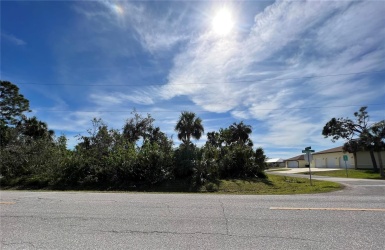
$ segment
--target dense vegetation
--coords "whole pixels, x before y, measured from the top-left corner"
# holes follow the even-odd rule
[[[182,112],[179,119],[176,123],[175,130],[181,143],[178,147],[174,147],[174,142],[154,124],[154,120],[149,114],[142,116],[134,111],[120,130],[111,128],[100,119],[92,119],[92,125],[86,136],[78,136],[78,143],[73,150],[67,149],[67,138],[63,136],[56,137],[53,131],[48,129],[48,125],[34,117],[28,117],[24,114],[29,111],[29,101],[20,94],[18,86],[6,81],[1,81],[0,104],[1,108],[0,125],[0,141],[1,151],[0,174],[1,186],[30,188],[73,189],[121,190],[149,190],[157,186],[169,183],[183,182],[188,184],[190,191],[198,190],[202,185],[215,183],[224,178],[266,178],[263,171],[265,167],[265,156],[262,148],[253,149],[253,143],[249,136],[252,132],[252,127],[241,122],[232,124],[227,128],[207,133],[208,140],[204,146],[198,147],[191,142],[191,138],[199,139],[204,132],[203,121],[192,112]]]

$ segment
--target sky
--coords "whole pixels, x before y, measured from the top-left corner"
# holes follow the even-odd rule
[[[322,128],[332,117],[351,117],[362,106],[367,106],[371,123],[385,119],[385,1],[155,1],[120,1],[106,0],[84,1],[32,1],[1,1],[1,80],[12,81],[29,101],[33,112],[29,114],[45,122],[58,135],[67,135],[69,149],[78,143],[76,135],[85,135],[93,117],[101,118],[110,128],[121,129],[134,109],[144,116],[149,113],[155,120],[155,125],[174,140],[176,147],[179,143],[174,127],[182,111],[192,111],[202,119],[205,133],[229,127],[233,123],[242,121],[253,128],[252,139],[255,147],[262,147],[269,158],[289,158],[300,154],[307,145],[318,151],[342,145],[343,141],[333,143],[322,135]],[[204,134],[195,144],[203,145],[207,139]]]

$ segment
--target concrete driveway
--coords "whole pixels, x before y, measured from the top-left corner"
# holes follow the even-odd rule
[[[339,194],[344,196],[361,195],[374,196],[381,195],[385,195],[385,180],[375,179],[369,179],[347,178],[336,177],[322,176],[312,175],[312,179],[316,180],[337,182],[345,186],[345,189],[341,191],[333,192],[332,191],[333,195]],[[277,175],[306,178],[309,179],[310,177],[309,175],[301,174],[309,171],[309,168],[294,168],[289,170],[285,169],[281,171],[266,171],[267,173]],[[325,171],[340,170],[342,169],[322,168],[311,168],[311,172],[321,171]]]
[[[309,171],[309,168],[285,168],[281,171],[276,171],[279,169],[273,170],[275,169],[266,170],[266,172],[271,173],[286,173],[291,174],[304,173]],[[311,168],[312,173],[313,171],[327,171],[340,170],[342,169],[330,168]]]

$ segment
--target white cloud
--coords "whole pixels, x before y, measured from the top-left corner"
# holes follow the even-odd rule
[[[149,105],[154,103],[153,98],[147,94],[149,93],[147,92],[135,90],[132,94],[124,94],[120,92],[98,93],[93,93],[89,96],[92,102],[96,104],[101,107],[107,107],[116,106],[125,107],[131,104]]]
[[[1,37],[6,40],[16,45],[21,46],[28,44],[23,40],[11,34],[3,33],[1,33]]]
[[[180,30],[184,30],[188,27],[184,27],[180,24],[183,19],[184,13],[177,12],[176,14],[171,8],[164,12],[155,12],[145,4],[140,2],[121,1],[109,0],[99,0],[98,2],[107,8],[109,12],[101,11],[97,9],[91,10],[82,8],[78,11],[90,18],[94,18],[107,20],[109,25],[115,25],[117,32],[132,30],[136,32],[137,36],[143,47],[145,49],[152,53],[161,50],[168,50],[182,41],[184,41],[189,38]],[[100,29],[100,27],[95,28]]]
[[[370,75],[346,75],[356,72],[384,70],[383,60],[385,53],[384,5],[379,2],[333,1],[278,1],[261,12],[256,14],[249,32],[235,34],[231,37],[217,37],[207,30],[203,33],[197,33],[198,28],[190,32],[184,10],[168,9],[156,10],[144,2],[106,1],[76,4],[76,10],[86,17],[78,26],[85,32],[83,39],[88,42],[73,43],[73,54],[101,52],[97,54],[102,66],[109,69],[99,84],[122,84],[139,81],[153,83],[155,73],[145,69],[139,77],[127,80],[132,75],[124,65],[128,62],[143,66],[137,57],[149,57],[151,61],[150,68],[154,65],[162,65],[163,61],[157,59],[167,51],[167,58],[173,58],[173,64],[166,78],[166,85],[159,87],[138,87],[118,91],[107,86],[103,89],[87,91],[90,110],[123,110],[133,106],[146,107],[167,134],[175,134],[173,127],[179,115],[175,110],[183,110],[187,107],[212,112],[214,117],[222,113],[229,113],[236,119],[255,121],[254,142],[270,148],[299,148],[310,143],[326,146],[330,146],[330,141],[323,138],[320,132],[326,121],[335,116],[349,116],[362,105],[370,103],[385,97],[385,89],[375,82]],[[66,114],[63,119],[68,126],[53,122],[54,128],[70,131],[83,131],[90,126],[90,121],[94,116],[101,117],[115,128],[120,128],[129,113],[83,113]],[[173,101],[187,98],[190,102],[181,104]],[[211,124],[208,128],[219,129]],[[142,48],[136,45],[133,40],[139,43]]]
[[[385,96],[384,89],[375,89],[375,83],[365,75],[345,75],[315,78],[302,78],[308,76],[322,76],[380,70],[384,69],[383,58],[385,54],[385,31],[382,27],[384,19],[383,14],[385,7],[378,2],[319,1],[279,1],[255,16],[255,25],[246,37],[238,36],[218,40],[206,33],[191,42],[184,51],[177,55],[174,60],[174,68],[170,71],[168,84],[164,86],[160,94],[162,98],[169,99],[179,96],[186,96],[197,105],[211,112],[223,112],[230,111],[235,118],[247,119],[254,118],[265,124],[270,129],[258,139],[275,146],[288,146],[301,145],[310,141],[329,146],[320,134],[325,121],[342,111],[347,114],[356,108],[349,105],[361,105],[372,102],[371,100]],[[294,109],[308,106],[325,107],[317,109]],[[249,79],[256,79],[255,83]],[[341,106],[341,108],[330,107]]]

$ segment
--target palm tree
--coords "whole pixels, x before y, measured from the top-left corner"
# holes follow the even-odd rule
[[[220,134],[218,132],[212,131],[213,132],[208,132],[207,135],[207,140],[206,144],[211,145],[215,147],[220,147],[221,143],[220,142]]]
[[[244,144],[248,143],[247,144],[251,146],[252,146],[252,143],[250,139],[249,141],[249,136],[252,132],[252,127],[249,125],[245,125],[242,120],[240,123],[233,123],[229,128],[231,132],[232,136],[232,141]]]
[[[202,123],[202,120],[198,117],[197,117],[195,113],[191,112],[183,111],[185,112],[182,112],[178,122],[177,123],[174,130],[178,132],[178,139],[182,141],[183,143],[187,144],[191,143],[190,142],[191,137],[195,139],[199,140],[204,130]]]
[[[47,124],[47,123],[41,121],[36,118],[35,116],[30,118],[23,116],[21,121],[19,122],[17,127],[21,129],[23,134],[31,137],[34,139],[38,139],[45,138],[51,140],[53,140],[54,132],[53,130],[49,130]]]

